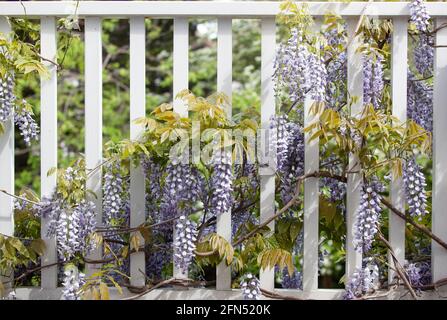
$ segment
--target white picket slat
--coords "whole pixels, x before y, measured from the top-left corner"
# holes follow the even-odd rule
[[[96,218],[98,226],[102,224],[102,169],[100,165],[103,159],[102,152],[102,54],[101,27],[101,17],[90,17],[85,19],[85,157],[87,169],[97,169],[93,172],[91,172],[87,181],[86,187],[96,193],[96,198],[90,198],[96,204]],[[91,259],[100,259],[102,250],[98,247],[90,256]],[[94,264],[87,264],[87,271],[88,275],[96,270],[101,266]]]
[[[261,126],[266,129],[269,128],[270,117],[275,114],[275,106],[274,85],[272,77],[274,70],[274,64],[276,40],[276,26],[274,18],[263,18],[261,21],[261,97]],[[275,213],[275,172],[268,173],[266,172],[260,176],[260,222],[263,223]],[[261,270],[260,275],[260,283],[262,288],[269,290],[274,289],[274,268]],[[270,230],[274,231],[274,221],[268,224]]]
[[[348,91],[348,98],[351,99],[351,115],[356,116],[362,111],[363,105],[363,88],[362,59],[361,54],[356,51],[360,43],[360,36],[354,37],[357,24],[359,18],[349,18],[347,21],[347,29],[348,39],[352,40],[349,44],[347,49]],[[362,255],[356,251],[353,244],[354,234],[354,224],[356,213],[360,203],[361,177],[359,173],[348,173],[346,208],[347,208],[346,219],[347,228],[346,243],[346,274],[349,278],[357,267],[361,267],[362,259]],[[359,169],[358,162],[354,155],[350,155],[349,164],[349,171],[354,172]],[[359,98],[354,102],[352,101],[353,97]]]
[[[14,130],[13,119],[11,119],[3,124],[4,132],[0,136],[0,166],[1,170],[0,179],[0,190],[3,190],[11,194],[14,194],[14,157],[15,159],[14,150]],[[14,234],[14,223],[13,198],[6,194],[0,192],[0,233],[9,236]],[[8,34],[12,31],[8,21],[5,17],[0,17],[0,33]],[[11,276],[5,277],[0,275],[0,281],[4,281],[11,280],[13,276],[11,272]]]
[[[219,18],[217,22],[218,26],[217,59],[217,90],[226,94],[231,104],[232,88],[232,18]],[[225,261],[223,261],[217,266],[216,273],[216,290],[231,290],[231,268],[227,266]],[[216,225],[217,233],[231,243],[231,235],[232,231],[231,222],[231,211],[228,211],[217,217]],[[230,106],[227,111],[228,116],[231,117],[232,111]]]
[[[10,193],[14,194],[14,133],[13,118],[3,124],[4,128],[4,133],[0,135],[0,164],[1,168],[0,181],[0,189]],[[13,198],[0,192],[0,233],[7,235],[12,235],[14,231],[13,200]],[[11,30],[9,23],[5,17],[0,17],[0,32],[4,34],[9,34]]]
[[[188,18],[174,18],[174,38],[173,57],[174,61],[173,70],[173,89],[174,111],[185,117],[188,116],[187,106],[181,99],[175,99],[176,96],[181,90],[188,89],[189,69],[189,41]],[[179,268],[174,263],[174,276],[178,278],[184,278],[188,276]],[[175,227],[174,232],[175,234]]]
[[[143,127],[134,123],[135,120],[145,116],[146,97],[145,74],[145,54],[146,50],[145,45],[145,21],[144,17],[134,17],[129,20],[130,24],[130,122],[130,137],[132,141],[138,139],[143,132]],[[136,227],[144,223],[146,218],[145,207],[145,180],[141,165],[135,168],[131,167],[130,186],[130,200],[131,204],[130,215],[130,227]],[[145,252],[141,250],[131,254],[130,261],[130,268],[131,284],[135,286],[143,286],[145,283]],[[137,235],[140,239],[142,245],[144,240],[138,232]]]
[[[445,126],[445,122],[447,118],[447,110],[446,106],[447,96],[447,91],[445,87],[447,83],[447,45],[447,28],[440,28],[436,34],[436,45],[442,46],[435,49],[433,114],[433,183],[432,216],[432,232],[447,243],[447,215],[445,211],[447,207],[447,198],[446,194],[447,186],[447,143]],[[432,241],[432,272],[433,282],[447,277],[447,250],[434,241]],[[440,18],[435,20],[438,27],[447,24],[447,18]]]
[[[304,181],[304,217],[303,230],[304,234],[303,251],[303,291],[310,291],[318,289],[318,277],[319,235],[318,231],[319,217],[319,178],[309,178]],[[307,132],[305,135],[305,146],[304,173],[308,174],[319,170],[319,139],[309,140],[313,132]],[[305,100],[304,117],[304,125],[307,126],[316,120],[314,116],[310,115],[310,110],[314,101],[307,96]]]
[[[41,80],[41,149],[41,197],[50,197],[55,190],[56,186],[57,175],[53,174],[49,176],[47,174],[50,169],[57,167],[57,69],[55,65],[47,61],[42,61],[49,73],[49,77],[42,77]],[[56,32],[56,22],[54,17],[43,17],[41,20],[41,56],[56,62],[57,45]],[[48,238],[46,235],[49,222],[49,218],[41,217],[41,236],[47,246],[45,252],[41,259],[42,266],[57,262],[57,258],[56,241],[54,237]],[[57,266],[41,269],[41,284],[42,288],[56,288],[57,284]]]
[[[402,122],[406,122],[407,98],[407,30],[407,19],[402,17],[393,19],[392,52],[392,114]],[[390,211],[389,215],[389,241],[399,263],[403,265],[405,258],[405,221]],[[403,177],[393,178],[390,188],[391,203],[398,209],[403,212],[405,211],[405,191],[403,185]],[[390,267],[388,271],[390,283],[395,275],[393,268],[394,264],[390,255],[389,258]],[[400,125],[400,122],[395,125]]]

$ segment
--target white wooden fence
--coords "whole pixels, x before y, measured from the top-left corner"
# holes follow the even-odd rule
[[[97,166],[102,160],[102,67],[101,18],[129,18],[130,28],[130,121],[145,115],[145,18],[174,18],[173,94],[188,87],[188,18],[204,17],[217,18],[218,38],[217,88],[231,97],[232,79],[232,18],[262,19],[261,119],[264,126],[275,111],[275,104],[272,77],[275,48],[275,15],[279,13],[279,2],[154,1],[81,1],[77,10],[79,17],[85,20],[85,153],[88,169]],[[393,114],[401,120],[406,119],[407,85],[407,24],[409,16],[409,3],[400,2],[374,3],[359,2],[345,3],[309,2],[311,15],[320,16],[330,12],[346,17],[349,36],[353,35],[359,16],[364,13],[393,19],[394,28],[392,40],[392,82]],[[447,139],[443,138],[443,127],[447,121],[447,47],[438,47],[435,55],[433,197],[432,231],[447,242]],[[341,290],[318,289],[318,179],[314,178],[305,181],[304,222],[304,290],[283,290],[298,296],[328,299],[341,297]],[[24,6],[28,17],[41,19],[41,56],[54,60],[56,55],[56,19],[75,13],[76,1],[7,2],[3,0],[0,4],[0,31],[6,33],[11,31],[5,17],[24,16]],[[48,168],[57,166],[57,75],[54,65],[44,62],[49,67],[51,78],[41,80],[41,170],[42,196],[49,195],[57,185],[55,175],[47,177]],[[150,298],[240,298],[239,292],[230,292],[231,276],[229,268],[220,264],[217,268],[217,290],[192,290],[174,293],[161,290],[151,293]],[[352,245],[352,227],[354,215],[359,203],[360,176],[352,173],[348,178],[346,268],[348,277],[361,262],[361,258]],[[7,124],[5,133],[0,138],[0,187],[14,194],[14,134],[12,124]],[[131,171],[131,226],[136,226],[144,221],[144,180],[139,168]],[[356,51],[357,41],[353,40],[348,47],[348,88],[351,96],[362,97],[362,73],[360,57]],[[42,288],[18,290],[18,295],[27,298],[58,298],[56,266],[42,270]],[[274,200],[275,178],[273,172],[261,172],[261,222],[274,215]],[[404,259],[405,249],[404,222],[398,217],[390,215],[390,241],[401,263]],[[436,243],[432,243],[432,265],[433,281],[447,277],[447,251]],[[12,199],[0,193],[0,232],[12,235],[14,227]],[[144,270],[144,252],[131,254],[131,284],[138,286],[145,282],[140,270]],[[309,143],[306,134],[305,172],[311,172],[319,168],[318,141]],[[447,3],[427,3],[428,10],[438,26],[447,22]],[[87,185],[99,195],[96,201],[98,222],[101,220],[101,171],[97,170]],[[392,181],[392,204],[400,209],[404,208],[402,180]],[[231,212],[218,218],[217,231],[227,239],[231,236]],[[45,239],[48,249],[42,260],[43,265],[56,261],[55,239]],[[274,290],[274,270],[261,271],[260,277],[262,288]],[[437,45],[447,45],[447,28],[436,33]],[[187,110],[181,101],[174,101],[174,110],[181,114],[187,114]],[[136,138],[142,129],[131,122],[130,138]],[[352,113],[357,114],[362,107],[361,99],[352,106]],[[48,224],[44,220],[42,226],[43,235]],[[175,276],[183,276],[176,269]],[[306,123],[312,120],[306,117]]]

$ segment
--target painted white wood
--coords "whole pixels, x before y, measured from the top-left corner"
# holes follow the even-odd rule
[[[174,76],[173,81],[173,88],[174,110],[181,115],[186,117],[188,115],[187,106],[179,99],[175,99],[176,95],[181,91],[188,88],[189,70],[189,43],[188,18],[174,18],[174,37],[173,60],[173,72]]]
[[[56,186],[57,175],[53,174],[49,176],[47,174],[50,169],[57,167],[57,67],[49,62],[42,60],[49,73],[49,77],[41,77],[41,137],[41,197],[50,197],[55,190]],[[56,28],[56,22],[54,17],[43,17],[41,20],[41,56],[56,62],[57,47]],[[46,265],[57,262],[57,258],[56,241],[54,237],[50,238],[46,237],[49,222],[48,218],[41,217],[41,237],[45,241],[46,247],[45,254],[41,257],[42,265]],[[56,288],[57,284],[57,266],[41,269],[41,284],[42,288]]]
[[[232,18],[219,18],[217,22],[218,26],[217,59],[217,90],[226,94],[231,104],[232,90]],[[216,290],[231,290],[231,268],[227,266],[225,261],[223,261],[217,266],[216,273]],[[231,243],[232,224],[231,217],[231,211],[228,211],[217,217],[216,228],[218,234]],[[232,111],[230,106],[227,111],[228,116],[231,117]]]
[[[400,17],[393,19],[392,58],[392,114],[401,121],[395,124],[396,125],[406,121],[407,99],[407,41],[407,29],[408,19]],[[399,262],[403,265],[405,258],[405,221],[399,217],[390,212],[389,215],[389,240],[392,247]],[[393,178],[390,187],[391,204],[398,209],[403,212],[405,211],[405,192],[402,177]],[[391,267],[388,269],[389,281],[391,282],[395,274]],[[391,266],[394,266],[391,256],[387,257]]]
[[[102,68],[102,53],[101,30],[101,17],[90,17],[85,19],[85,156],[87,169],[99,168],[92,173],[86,183],[86,187],[96,193],[97,198],[90,199],[96,204],[96,216],[98,225],[102,225],[102,191],[101,187],[102,181],[102,170],[100,165],[102,161]],[[100,264],[87,264],[87,273],[89,274],[100,268]],[[98,247],[89,258],[94,259],[100,259],[102,250]]]
[[[0,189],[8,192],[14,194],[14,131],[13,120],[11,116],[11,119],[3,124],[4,128],[4,133],[0,135],[0,166],[1,170],[0,179]],[[13,198],[0,192],[0,233],[7,235],[12,235],[14,231]],[[0,17],[0,32],[4,34],[9,34],[11,30],[9,23],[5,17]]]
[[[206,1],[80,1],[77,12],[81,17],[90,16],[124,17],[133,16],[169,17],[178,16],[186,17],[191,16],[214,17],[230,16],[234,18],[272,17],[280,12],[280,1],[236,1],[224,1],[220,2]],[[310,1],[309,6],[309,13],[313,15],[323,15],[335,12],[342,16],[358,16],[364,13],[385,17],[396,16],[410,16],[409,2],[379,2],[369,3],[366,12],[364,9],[368,2],[324,2]],[[75,12],[76,1],[34,1],[24,3],[28,17],[39,16],[66,16]],[[24,16],[24,10],[22,4],[17,1],[0,1],[0,11],[3,15],[12,16]],[[435,17],[447,15],[447,3],[439,2],[427,2],[426,6],[431,16]]]
[[[261,36],[261,126],[266,130],[269,126],[270,117],[275,114],[275,106],[274,85],[272,77],[274,70],[274,63],[276,43],[276,27],[274,18],[265,18],[261,20],[262,27]],[[260,180],[260,222],[263,222],[275,214],[275,172],[270,173],[262,174]],[[260,283],[262,288],[269,290],[274,289],[274,269],[268,269],[260,271]],[[270,230],[274,231],[274,221],[268,224]]]
[[[173,89],[174,111],[187,118],[188,114],[187,106],[179,99],[175,99],[176,96],[181,90],[188,89],[189,63],[189,43],[188,18],[174,18],[174,37],[173,60]],[[185,278],[189,276],[174,264],[174,276],[178,278]],[[175,226],[174,228],[174,236],[175,234]]]
[[[304,218],[303,230],[304,234],[303,251],[303,291],[310,291],[318,289],[319,251],[319,178],[309,178],[304,181]],[[319,139],[309,140],[315,131],[305,133],[305,148],[304,173],[308,174],[319,170]],[[314,101],[309,94],[305,97],[304,112],[304,125],[305,127],[318,120],[318,115],[313,115],[310,111]],[[318,19],[312,27],[314,32],[318,32],[322,23]],[[318,43],[314,46],[319,47]]]
[[[351,101],[351,115],[356,116],[363,110],[363,86],[362,63],[361,54],[356,51],[360,43],[360,36],[354,37],[356,27],[359,18],[349,18],[347,21],[347,30],[348,38],[352,40],[347,49],[348,91],[348,97]],[[362,255],[355,250],[353,244],[355,215],[360,203],[361,175],[357,173],[348,174],[346,208],[347,208],[346,219],[347,226],[346,245],[346,274],[349,278],[353,273],[356,267],[361,267],[362,259]],[[355,155],[350,155],[349,164],[349,168],[351,172],[355,172],[359,169],[358,162]],[[355,104],[352,100],[353,96],[358,98]]]
[[[447,83],[447,47],[437,47],[435,51],[434,93],[433,108],[433,187],[432,210],[432,232],[445,241],[447,241],[447,216],[446,212],[447,204],[447,198],[446,194],[447,186],[447,143],[445,125],[447,117],[447,110],[446,106],[447,100],[447,91],[445,87]],[[432,276],[434,282],[447,277],[447,250],[432,240]],[[447,28],[442,28],[436,34],[436,45],[447,46]],[[447,18],[440,18],[436,20],[436,25],[440,26],[447,23]]]
[[[156,289],[137,299],[138,300],[200,300],[204,301],[211,300],[242,300],[240,289],[234,289],[230,291],[221,291],[205,288],[189,288],[189,290],[182,290],[174,291],[168,288]],[[336,289],[320,289],[311,292],[307,292],[291,289],[275,289],[274,292],[282,295],[291,296],[302,299],[325,300],[339,300],[343,299],[344,290]],[[30,288],[23,287],[16,289],[16,295],[18,300],[61,300],[61,288],[53,290],[43,290],[39,288]],[[388,294],[383,289],[377,292],[377,300],[411,300],[412,298],[403,287]],[[438,288],[438,292],[430,291],[422,291],[419,300],[446,300],[447,290],[446,286]],[[120,294],[117,289],[113,287],[109,287],[110,295],[111,300],[118,300],[133,297],[137,294],[130,292],[127,288],[123,288],[123,294]],[[270,300],[265,297],[261,297],[261,300]]]
[[[11,119],[3,124],[4,129],[4,133],[0,135],[0,189],[10,193],[14,195],[14,128],[12,116]],[[6,235],[13,235],[14,231],[14,219],[13,198],[5,194],[0,192],[0,233]],[[11,30],[8,20],[4,17],[0,17],[0,33],[9,34]],[[0,281],[4,282],[12,280],[13,275],[12,272],[6,277],[0,275]],[[5,289],[9,289],[12,285],[7,285]]]
[[[130,100],[130,136],[131,140],[135,140],[139,138],[143,131],[143,127],[134,123],[135,120],[145,116],[146,97],[145,74],[145,54],[146,50],[145,45],[145,21],[144,17],[134,17],[130,19]],[[145,212],[145,180],[141,166],[135,168],[131,168],[130,193],[131,208],[130,215],[130,226],[135,227],[145,222],[146,215]],[[143,286],[145,283],[145,254],[143,250],[130,255],[130,268],[131,284],[135,286]],[[138,232],[142,245],[145,241]]]

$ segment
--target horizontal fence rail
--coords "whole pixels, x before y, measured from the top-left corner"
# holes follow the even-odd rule
[[[80,1],[77,11],[80,17],[89,16],[124,17],[135,16],[158,17],[172,17],[176,16],[191,17],[220,17],[225,16],[234,18],[245,17],[257,18],[276,16],[280,11],[280,2],[254,1],[233,2],[229,1],[216,2],[212,1],[129,1]],[[401,16],[410,16],[409,2],[353,2],[349,3],[337,2],[308,2],[310,14],[315,16],[324,15],[330,12],[343,16],[358,16],[362,14],[373,15],[379,15],[384,17]],[[37,2],[24,2],[26,13],[29,17],[52,16],[64,16],[72,14],[76,11],[76,1],[39,1]],[[20,2],[14,2],[1,1],[0,6],[1,14],[7,16],[24,16],[24,8]],[[447,16],[447,3],[435,2],[437,3],[427,2],[426,6],[432,17]]]
[[[130,139],[137,139],[142,131],[141,127],[134,124],[133,120],[145,116],[146,92],[145,54],[146,46],[145,18],[174,18],[173,63],[173,95],[188,87],[189,59],[188,18],[207,17],[217,18],[217,89],[232,97],[232,19],[241,18],[261,19],[261,125],[267,128],[270,117],[275,114],[274,84],[272,80],[276,38],[275,16],[279,13],[279,2],[264,2],[246,1],[242,2],[176,1],[81,1],[76,9],[76,1],[2,2],[0,4],[0,31],[6,33],[11,30],[4,17],[24,16],[33,17],[41,20],[41,56],[55,61],[57,45],[56,18],[76,14],[85,21],[85,151],[87,169],[97,168],[103,159],[102,122],[102,54],[101,19],[118,17],[128,19],[130,24]],[[333,12],[346,18],[348,36],[354,38],[347,48],[348,87],[349,95],[361,97],[363,92],[361,54],[356,50],[359,40],[353,36],[361,14],[392,18],[394,29],[392,37],[392,83],[393,115],[402,121],[406,120],[407,97],[407,36],[409,3],[401,2],[372,3],[362,2],[341,3],[309,2],[309,11],[314,17]],[[442,240],[447,241],[447,196],[447,144],[444,132],[447,110],[447,47],[436,48],[434,82],[434,115],[433,210],[432,214],[433,230]],[[319,178],[311,178],[304,183],[304,234],[303,291],[281,290],[287,294],[324,299],[341,298],[341,290],[318,289],[318,242]],[[49,168],[57,166],[57,73],[55,67],[48,63],[50,77],[41,79],[41,170],[42,196],[50,196],[56,185],[56,177],[46,175]],[[347,188],[347,214],[346,273],[351,276],[357,266],[361,266],[362,256],[354,250],[352,226],[360,198],[361,177],[358,173],[349,173]],[[0,188],[14,193],[14,128],[7,123],[4,134],[0,136]],[[145,221],[144,194],[145,183],[141,168],[132,168],[130,181],[131,199],[130,226],[136,227]],[[180,298],[241,298],[231,291],[231,268],[221,263],[217,268],[216,291],[206,293],[192,289],[190,294],[183,292],[169,296]],[[264,168],[261,172],[260,221],[266,221],[275,213],[275,173]],[[403,263],[405,256],[405,222],[391,214],[389,224],[389,239],[399,262]],[[433,282],[447,277],[447,251],[433,242],[432,253]],[[0,233],[13,234],[13,201],[0,193]],[[312,133],[305,133],[305,174],[319,169],[319,154],[318,141],[308,141]],[[144,284],[145,257],[142,251],[131,254],[130,263],[131,284],[138,287]],[[90,178],[87,187],[96,192],[97,221],[101,223],[101,170],[96,170]],[[397,209],[404,210],[402,179],[391,181],[391,202]],[[426,3],[428,10],[440,25],[447,22],[447,3]],[[53,267],[42,270],[42,289],[57,290],[57,268]],[[231,212],[227,212],[217,219],[217,232],[228,241],[231,237]],[[54,239],[44,238],[48,249],[41,262],[47,264],[56,262],[56,248]],[[274,291],[274,270],[262,270],[260,276],[261,286]],[[22,289],[23,296],[29,298],[43,297],[55,299],[61,295],[58,290],[44,295],[34,295],[31,289]],[[187,117],[187,108],[181,100],[174,100],[174,111]],[[362,109],[362,98],[351,103],[351,114],[356,117]],[[437,44],[447,46],[447,28],[437,33]],[[305,125],[315,120],[307,114],[312,102],[308,96],[305,103]],[[166,290],[151,292],[151,298],[162,298]],[[174,270],[174,277],[188,277],[179,270]],[[42,220],[42,235],[46,230],[48,221]],[[98,250],[90,258],[99,259],[102,253]],[[355,156],[350,156],[350,167],[356,163]],[[98,266],[92,267],[88,272],[93,273]],[[226,111],[231,117],[231,109]],[[394,274],[390,268],[390,278]]]

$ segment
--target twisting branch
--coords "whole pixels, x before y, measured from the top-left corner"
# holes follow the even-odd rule
[[[418,300],[418,298],[413,288],[406,275],[405,276],[405,271],[404,269],[398,260],[395,254],[393,249],[388,241],[383,235],[379,229],[378,234],[379,239],[384,243],[384,244],[387,248],[392,258],[395,268],[395,270],[398,275],[402,280],[409,291],[412,297],[416,300]]]
[[[3,189],[0,189],[0,192],[17,199],[20,200],[25,201],[31,203],[35,205],[36,205],[40,204],[36,202],[23,197],[17,196],[13,194],[12,194],[7,191]]]
[[[381,197],[381,202],[387,207],[395,214],[409,223],[414,227],[431,238],[444,248],[447,249],[447,243],[446,243],[436,235],[427,228],[426,227],[415,222],[410,217],[406,215],[396,208],[389,202],[385,199]]]

